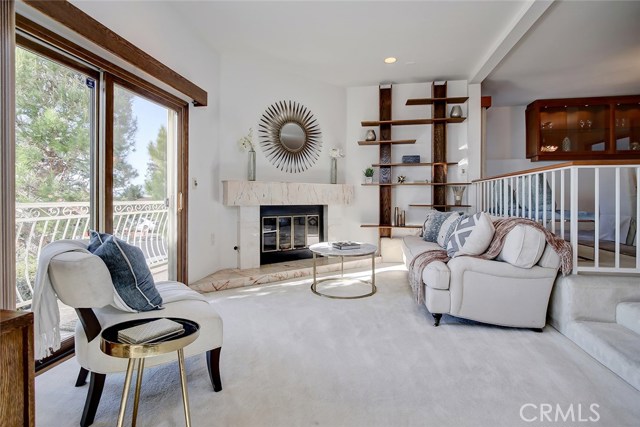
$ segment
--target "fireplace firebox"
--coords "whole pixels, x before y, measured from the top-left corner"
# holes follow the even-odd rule
[[[320,205],[290,205],[286,206],[260,206],[260,234],[261,242],[260,261],[261,265],[300,259],[312,258],[312,254],[308,247],[313,244],[324,240],[324,220],[323,215],[324,207]]]

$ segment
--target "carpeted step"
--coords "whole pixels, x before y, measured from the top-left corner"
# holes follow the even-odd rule
[[[636,333],[616,323],[587,321],[577,321],[572,323],[570,330],[571,339],[593,357],[640,391],[640,341]]]
[[[625,327],[640,335],[640,302],[622,302],[617,304],[616,311],[616,322],[620,325]]]

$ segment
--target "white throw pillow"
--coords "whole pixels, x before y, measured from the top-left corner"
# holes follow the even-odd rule
[[[438,235],[437,240],[438,245],[445,249],[451,234],[455,229],[456,223],[460,218],[460,214],[457,212],[453,212],[446,218],[440,227]]]
[[[530,268],[538,262],[544,251],[546,244],[544,233],[532,227],[523,225],[517,225],[509,232],[505,238],[503,249],[496,259],[503,261],[520,268]]]
[[[485,252],[492,241],[495,229],[491,220],[487,214],[482,211],[474,215],[464,218],[457,225],[455,230],[452,234],[447,245],[447,252],[450,257],[456,257],[462,255],[479,255]]]

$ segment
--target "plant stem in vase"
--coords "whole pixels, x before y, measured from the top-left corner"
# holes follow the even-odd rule
[[[453,192],[454,196],[454,205],[458,206],[462,205],[462,199],[466,186],[452,186],[451,188]]]

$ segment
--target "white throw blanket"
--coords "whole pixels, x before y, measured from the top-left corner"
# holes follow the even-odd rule
[[[49,264],[52,258],[60,254],[67,252],[76,251],[88,253],[86,249],[86,244],[79,240],[68,240],[64,241],[57,241],[55,245],[47,245],[42,250],[38,262],[38,266],[33,295],[32,310],[34,314],[35,355],[35,359],[39,360],[50,355],[60,348],[60,317],[57,299],[49,278],[48,271]]]

